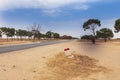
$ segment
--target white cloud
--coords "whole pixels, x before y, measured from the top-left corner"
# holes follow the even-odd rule
[[[18,8],[22,7],[25,8],[30,8],[28,7],[32,8],[30,7],[35,8],[48,8],[46,9],[52,8],[56,8],[71,4],[76,3],[84,4],[83,3],[95,2],[99,0],[0,0],[0,9],[3,10],[9,8]]]
[[[58,9],[44,9],[43,11],[45,15],[54,16],[56,16],[63,12],[62,10]]]
[[[75,6],[74,9],[79,10],[86,10],[90,7],[87,5],[77,5],[79,6]]]
[[[48,13],[52,14],[50,13],[60,12],[60,10],[57,10],[61,7],[64,7],[70,5],[80,4],[80,6],[78,6],[78,5],[73,8],[76,9],[81,9],[85,10],[88,9],[88,6],[84,4],[86,4],[92,2],[101,1],[99,0],[0,0],[0,11],[7,10],[15,9],[22,8],[38,8],[43,10],[43,12]]]

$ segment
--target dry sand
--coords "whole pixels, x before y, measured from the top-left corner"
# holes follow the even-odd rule
[[[0,80],[41,80],[41,77],[48,76],[51,74],[50,70],[48,69],[47,68],[46,64],[50,58],[54,57],[54,55],[58,54],[61,52],[63,52],[63,49],[68,47],[73,51],[75,51],[75,53],[83,55],[87,55],[94,58],[99,60],[99,62],[98,64],[108,68],[109,69],[111,69],[112,70],[108,73],[102,73],[102,72],[94,74],[89,75],[89,77],[83,78],[79,77],[74,77],[68,80],[120,80],[120,75],[119,77],[120,71],[120,44],[119,42],[115,43],[116,42],[100,43],[95,44],[97,45],[93,45],[90,43],[86,43],[73,41],[73,42],[62,43],[58,44],[51,45],[40,47],[24,50],[18,51],[2,54],[0,54]],[[49,79],[43,79],[46,80],[51,80]]]
[[[16,41],[12,40],[14,41],[11,40],[9,41],[0,41],[0,46],[9,45],[21,44],[25,44],[34,43],[31,41]]]

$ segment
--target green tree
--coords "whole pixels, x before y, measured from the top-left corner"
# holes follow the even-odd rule
[[[119,32],[120,30],[120,19],[117,19],[115,22],[114,29],[115,27],[115,32]]]
[[[34,39],[37,38],[39,40],[40,39],[42,35],[39,30],[32,30],[32,33],[34,37]]]
[[[15,29],[13,28],[7,28],[6,36],[9,37],[13,37],[15,34]]]
[[[0,37],[2,37],[2,31],[0,29]]]
[[[40,39],[42,35],[41,34],[41,28],[40,24],[35,24],[37,23],[33,24],[34,25],[30,28],[33,29],[31,31],[33,35],[34,39],[36,39],[34,38]]]
[[[72,39],[72,36],[64,35],[60,37],[63,39]]]
[[[44,39],[46,39],[46,34],[41,34],[41,37]]]
[[[47,32],[46,33],[46,37],[48,38],[52,38],[53,36],[53,32],[49,31]]]
[[[10,37],[13,37],[15,34],[15,29],[14,28],[10,28],[2,27],[1,30],[3,33],[4,34],[8,37],[6,38]]]
[[[5,34],[7,33],[7,28],[6,27],[2,27],[0,28],[4,35]]]
[[[28,36],[28,34],[26,30],[22,30],[22,36]]]
[[[101,26],[100,20],[96,19],[90,19],[84,23],[83,26],[84,30],[87,30],[88,29],[92,31],[93,36],[92,41],[94,45],[95,43],[95,37],[96,33],[94,32],[96,32],[96,28],[99,26]]]
[[[107,39],[108,39],[112,38],[114,35],[111,29],[107,28],[104,28],[100,29],[100,30],[96,32],[99,39],[100,38],[104,38],[104,40],[106,43]]]
[[[16,36],[20,36],[20,38],[21,40],[23,36],[27,36],[27,31],[26,30],[18,29],[20,30],[16,30]]]
[[[80,38],[82,39],[91,40],[93,36],[94,35],[84,35]]]
[[[27,31],[27,35],[29,38],[30,39],[33,35],[31,31]]]
[[[36,31],[34,37],[38,39],[39,41],[42,36],[42,33],[41,35],[40,31]]]
[[[54,35],[54,39],[55,37],[56,39],[60,38],[60,35],[58,33],[54,33],[53,37]]]

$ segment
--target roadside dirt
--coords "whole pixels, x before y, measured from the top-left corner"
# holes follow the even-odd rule
[[[57,44],[46,46],[29,49],[25,50],[10,52],[11,53],[0,54],[0,80],[60,80],[61,75],[63,76],[62,79],[63,80],[120,80],[120,75],[119,77],[120,71],[120,62],[119,64],[120,58],[120,43],[108,42],[109,43],[97,43],[96,45],[92,45],[91,43],[78,42],[74,41],[73,42],[69,42]],[[68,46],[71,50],[71,52],[74,52],[79,55],[85,58],[84,63],[85,61],[84,65],[82,65],[80,64],[79,63],[79,67],[75,64],[71,61],[68,59],[64,58],[65,57],[61,55],[61,57],[55,57],[55,55],[59,55],[60,53],[64,54],[63,53],[64,48],[68,48]],[[89,67],[93,64],[89,64],[89,66],[87,62],[91,63],[89,61],[88,58],[94,60],[95,60],[95,64],[97,67],[101,65],[103,70],[93,73],[90,73],[88,71],[92,72],[91,69],[86,72],[84,73],[84,71],[84,69],[82,69],[87,67],[87,64],[89,69]],[[51,66],[52,65],[48,65],[48,63],[51,63],[51,58],[54,62],[56,60],[55,64]],[[104,73],[104,69],[107,70],[111,70],[106,73],[105,71]],[[69,63],[68,65],[69,61],[71,62],[70,65]],[[66,64],[64,65],[62,67],[62,64]],[[90,75],[86,74],[85,73],[87,73],[89,73],[89,74]],[[55,66],[58,66],[56,69]],[[80,65],[83,66],[81,68]],[[83,73],[81,72],[82,70],[83,72]],[[67,63],[62,63],[65,62]],[[57,65],[59,64],[60,66]],[[69,67],[71,68],[66,68]],[[94,67],[93,69],[95,69]],[[60,68],[61,67],[63,68]],[[65,77],[66,76],[68,77]]]

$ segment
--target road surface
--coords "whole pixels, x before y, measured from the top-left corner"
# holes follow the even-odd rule
[[[58,41],[51,41],[41,42],[30,44],[16,45],[4,46],[0,46],[0,53],[4,53],[14,51],[27,49],[36,47],[48,45],[60,43],[72,41],[70,40],[60,40]]]

